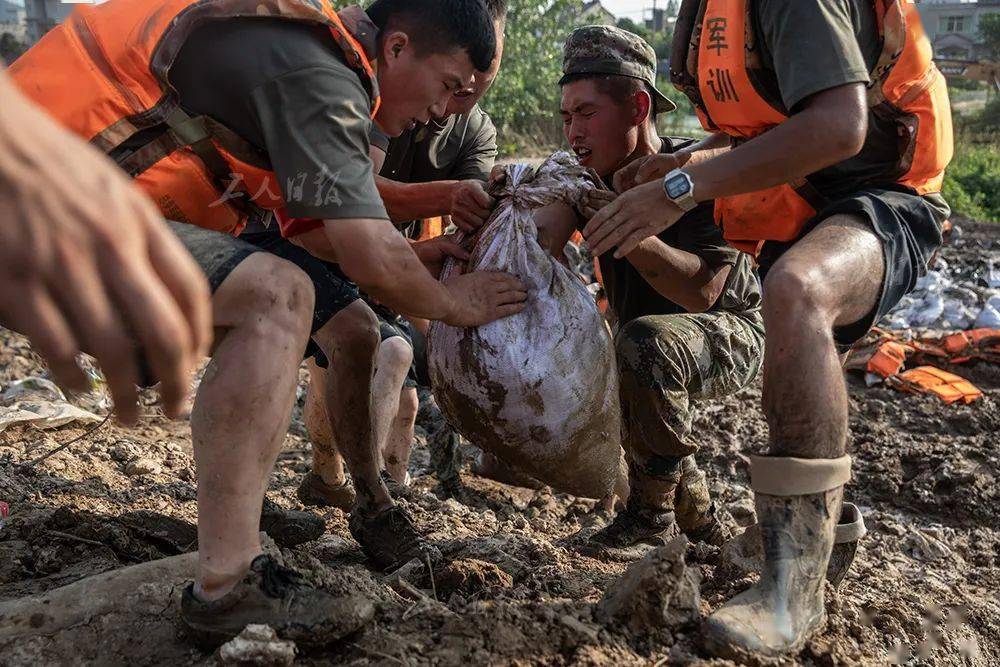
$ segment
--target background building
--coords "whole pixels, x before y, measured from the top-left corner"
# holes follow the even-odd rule
[[[955,0],[923,0],[918,7],[924,27],[933,46],[935,58],[943,60],[976,61],[987,57],[987,53],[980,39],[979,32],[979,22],[985,15],[1000,13],[1000,0],[984,0],[960,2]]]
[[[65,3],[58,0],[25,0],[27,39],[29,45],[37,42],[46,33],[67,18],[76,5],[71,3]]]

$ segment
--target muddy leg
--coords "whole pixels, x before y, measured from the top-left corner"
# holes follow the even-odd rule
[[[252,560],[261,553],[258,532],[260,511],[269,476],[287,430],[297,382],[297,371],[308,336],[313,310],[313,291],[307,276],[293,265],[262,252],[246,258],[225,280],[213,296],[214,321],[221,334],[211,362],[199,387],[191,419],[192,434],[198,475],[199,549],[198,594],[209,600],[223,596],[244,576]]]
[[[410,441],[405,444],[405,455],[393,448],[394,438],[399,439],[397,421],[398,423],[404,382],[412,361],[412,349],[403,337],[397,336],[383,341],[379,347],[377,365],[373,387],[374,392],[373,421],[383,467],[400,483],[404,481],[409,454],[409,446],[412,441],[412,431]],[[403,460],[402,468],[400,473],[400,460]]]
[[[377,317],[363,301],[356,301],[336,315],[312,336],[327,357],[329,365],[326,374],[325,398],[333,437],[353,479],[357,496],[356,510],[364,514],[373,515],[392,506],[392,500],[379,475],[379,455],[373,426],[372,389],[375,361],[380,339]]]
[[[413,387],[404,387],[400,393],[397,413],[391,424],[383,456],[387,471],[398,482],[404,485],[408,472],[408,467],[414,436],[414,428],[419,405],[417,390]]]

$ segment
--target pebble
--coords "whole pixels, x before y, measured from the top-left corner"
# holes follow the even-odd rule
[[[130,477],[157,473],[161,471],[161,465],[149,459],[137,459],[126,465],[125,474]]]

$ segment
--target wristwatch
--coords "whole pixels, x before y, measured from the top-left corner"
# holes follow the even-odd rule
[[[667,197],[680,208],[684,211],[690,211],[697,207],[698,203],[694,197],[694,185],[692,180],[688,174],[680,169],[674,169],[665,176],[663,180],[663,187]]]

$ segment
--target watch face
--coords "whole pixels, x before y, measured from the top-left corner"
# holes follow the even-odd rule
[[[686,194],[690,191],[690,184],[687,178],[682,174],[677,174],[666,181],[665,185],[668,196],[672,199],[676,199]]]

